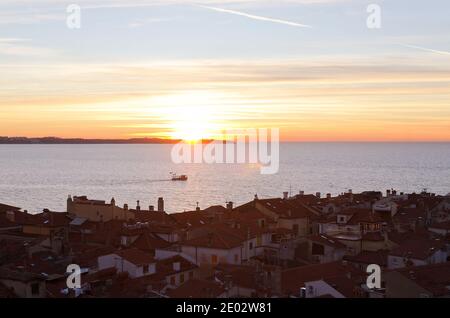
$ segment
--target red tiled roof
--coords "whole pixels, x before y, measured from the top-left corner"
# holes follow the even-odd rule
[[[404,257],[410,257],[416,259],[424,260],[439,250],[445,247],[445,241],[438,239],[412,239],[404,242],[397,247],[392,250],[389,255]]]
[[[225,292],[225,288],[221,284],[217,282],[197,279],[193,279],[188,281],[184,284],[177,288],[173,290],[168,291],[167,294],[170,298],[217,298]]]
[[[349,225],[356,225],[362,223],[380,223],[384,222],[383,218],[377,213],[376,213],[369,209],[350,208],[338,213],[338,214],[342,214],[353,215],[347,223]]]
[[[393,218],[394,223],[395,222],[402,223],[414,221],[421,219],[425,220],[427,217],[427,211],[423,208],[401,208],[395,215]]]
[[[358,285],[354,279],[349,278],[346,276],[336,276],[332,277],[329,277],[324,279],[325,282],[344,296],[344,297],[349,298],[356,298],[357,296],[356,292],[355,294],[355,290],[358,286]]]
[[[171,215],[178,223],[184,227],[190,227],[199,226],[212,223],[213,219],[213,217],[209,214],[203,211],[187,211],[189,212],[176,213]]]
[[[155,236],[148,233],[144,233],[139,236],[131,245],[131,247],[137,248],[144,251],[153,251],[158,248],[166,248],[172,244],[160,238]]]
[[[273,199],[265,199],[257,200],[256,203],[263,205],[267,209],[276,214],[280,217],[289,219],[306,218],[308,217],[313,218],[318,218],[318,216],[309,208],[304,204],[296,200],[292,199],[287,199],[275,198]]]
[[[46,227],[61,227],[68,226],[72,220],[67,213],[59,212],[52,212],[50,211],[37,214],[31,214],[23,212],[15,211],[14,218],[14,222],[18,224],[28,225],[32,225]]]
[[[358,254],[354,256],[352,256],[348,255],[344,256],[344,260],[354,263],[367,264],[367,265],[372,264],[377,264],[381,266],[382,267],[386,267],[387,265],[387,257],[390,251],[386,250],[379,250],[377,251],[363,251]]]
[[[140,250],[136,248],[130,248],[123,250],[119,250],[114,253],[118,255],[129,262],[134,264],[137,265],[145,265],[150,264],[155,262],[155,261],[152,255],[146,252]]]
[[[158,224],[171,225],[176,224],[176,220],[170,215],[165,212],[153,211],[143,211],[129,210],[134,213],[135,217],[135,221],[143,223],[148,222],[154,224]]]
[[[447,288],[450,284],[450,261],[445,263],[405,268],[394,270],[400,273],[404,276],[412,280],[417,284],[427,290],[433,293],[433,297],[439,297],[446,296],[450,295],[450,290]]]
[[[241,246],[245,240],[243,238],[233,235],[229,235],[223,231],[219,232],[214,232],[208,233],[202,236],[185,241],[181,243],[181,245],[203,247],[219,249],[230,249],[236,247]]]
[[[2,213],[10,211],[19,211],[20,209],[20,208],[4,204],[1,204],[0,202],[0,213]]]
[[[307,282],[340,276],[346,276],[347,273],[360,274],[359,271],[352,267],[343,265],[341,262],[333,262],[329,263],[317,264],[302,266],[281,271],[281,289],[284,294],[299,293],[300,288],[304,286],[305,282]]]

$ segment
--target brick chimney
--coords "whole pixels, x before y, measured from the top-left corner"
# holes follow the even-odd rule
[[[158,212],[164,212],[164,201],[163,197],[159,197],[161,198],[158,198]]]

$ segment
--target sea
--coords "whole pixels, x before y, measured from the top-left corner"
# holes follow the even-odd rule
[[[85,195],[93,199],[110,201],[114,197],[118,205],[126,204],[133,208],[139,199],[142,210],[151,205],[156,206],[159,196],[164,198],[166,212],[171,213],[193,210],[198,206],[202,209],[212,205],[222,205],[231,200],[235,206],[253,200],[255,193],[260,198],[281,197],[284,191],[294,195],[302,191],[309,193],[321,192],[323,197],[328,193],[335,195],[352,189],[354,193],[371,190],[385,191],[393,188],[400,192],[419,192],[425,189],[429,192],[444,195],[450,193],[450,143],[281,143],[280,148],[280,161],[278,174],[263,175],[259,165],[252,164],[188,163],[177,164],[173,162],[171,155],[173,145],[147,144],[143,145],[41,145],[0,145],[0,203],[17,206],[36,214],[46,208],[55,211],[66,211],[66,197]],[[171,181],[170,173],[186,174],[189,181]]]

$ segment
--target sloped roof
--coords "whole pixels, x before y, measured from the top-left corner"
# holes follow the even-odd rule
[[[216,298],[221,295],[225,292],[225,288],[219,283],[214,281],[203,280],[197,279],[189,280],[184,284],[175,289],[168,291],[167,294],[170,298]]]
[[[425,260],[431,255],[441,249],[445,247],[445,241],[438,239],[412,239],[406,241],[402,243],[397,247],[393,249],[389,254],[393,256],[408,257],[415,259]]]
[[[142,251],[136,248],[128,248],[130,249],[120,250],[113,253],[118,255],[129,262],[136,265],[145,265],[150,264],[155,262],[155,260],[152,255],[147,252]]]

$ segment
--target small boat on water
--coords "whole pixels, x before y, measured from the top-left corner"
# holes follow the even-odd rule
[[[174,173],[172,173],[172,176],[171,181],[187,181],[188,179],[187,175],[177,175]]]

